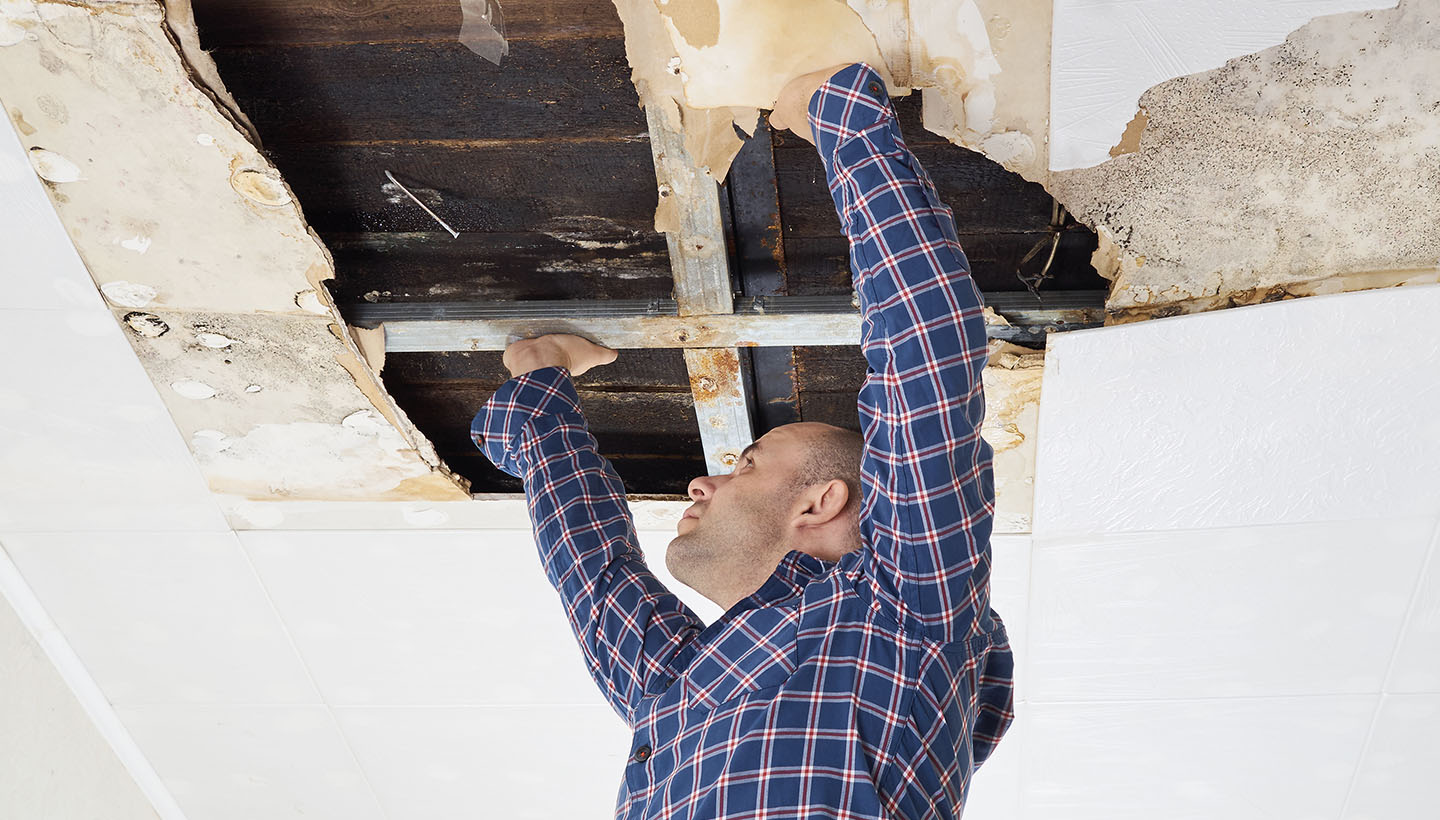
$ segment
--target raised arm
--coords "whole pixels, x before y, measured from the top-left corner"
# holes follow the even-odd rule
[[[988,356],[983,304],[957,239],[952,212],[940,200],[931,181],[904,143],[881,77],[866,65],[851,65],[832,75],[809,100],[809,121],[841,223],[850,241],[854,282],[862,310],[862,348],[869,370],[858,403],[864,437],[862,531],[874,593],[903,626],[940,642],[960,641],[989,632],[989,546],[994,498],[991,447],[979,436],[984,413],[982,374]]]
[[[645,693],[662,691],[670,682],[673,667],[705,625],[648,570],[638,544],[622,483],[609,462],[601,456],[587,427],[567,366],[514,366],[508,350],[506,365],[521,374],[505,383],[477,414],[472,425],[472,439],[499,469],[522,479],[543,569],[559,595],[592,677],[620,716],[633,725],[634,711]]]

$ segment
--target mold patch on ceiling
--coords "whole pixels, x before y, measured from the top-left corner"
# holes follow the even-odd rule
[[[62,222],[181,430],[213,491],[260,499],[456,500],[469,496],[384,390],[320,284],[334,275],[329,254],[307,226],[290,189],[252,141],[249,127],[194,38],[188,2],[172,2],[171,12],[154,0],[11,2],[0,5],[0,98],[45,184]]]
[[[1440,195],[1440,22],[1431,3],[1405,2],[1396,9],[1317,18],[1292,34],[1283,44],[1231,61],[1219,69],[1168,81],[1149,90],[1140,101],[1148,121],[1131,151],[1095,167],[1052,173],[1048,187],[1080,220],[1095,226],[1102,241],[1095,268],[1115,282],[1107,305],[1111,321],[1124,321],[1309,295],[1440,280],[1440,221],[1430,216]]]

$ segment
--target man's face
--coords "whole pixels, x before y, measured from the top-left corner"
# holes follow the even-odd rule
[[[782,540],[787,515],[799,489],[793,486],[794,474],[803,457],[807,440],[823,425],[796,423],[776,428],[746,449],[730,475],[697,477],[688,485],[693,503],[677,525],[677,535],[669,544],[665,565],[676,578],[726,608],[760,588],[788,550]]]

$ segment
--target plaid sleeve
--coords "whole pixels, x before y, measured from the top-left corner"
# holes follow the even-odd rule
[[[862,532],[867,551],[866,563],[875,595],[903,626],[938,641],[962,640],[988,630],[990,539],[994,498],[991,447],[979,436],[984,410],[981,374],[988,358],[982,301],[956,236],[953,217],[902,138],[881,77],[867,65],[857,64],[838,71],[811,99],[809,117],[837,211],[850,242],[854,283],[862,309],[862,350],[869,368],[858,402],[864,438]]]
[[[620,716],[633,725],[634,712],[644,694],[663,691],[676,675],[694,637],[704,628],[704,623],[649,571],[638,545],[622,482],[589,433],[569,371],[553,366],[533,371],[506,382],[474,417],[471,434],[474,442],[498,468],[523,480],[538,550],[548,579],[558,591],[592,677]]]

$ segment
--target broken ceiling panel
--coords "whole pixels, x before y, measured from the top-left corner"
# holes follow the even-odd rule
[[[1251,0],[1205,0],[1201,2],[1177,2],[1173,0],[1054,0],[1053,76],[1051,122],[1052,153],[1049,168],[1056,171],[1090,167],[1106,161],[1135,115],[1141,95],[1148,89],[1173,78],[1219,68],[1228,61],[1283,43],[1288,35],[1318,16],[1394,7],[1394,0],[1300,0],[1296,2],[1255,2]]]
[[[329,300],[322,282],[333,275],[329,255],[307,226],[289,187],[236,123],[244,118],[230,111],[227,94],[186,62],[172,37],[195,31],[189,19],[167,24],[165,6],[150,0],[98,2],[9,2],[0,7],[0,98],[77,249],[190,444],[213,490],[256,497],[462,499],[465,491],[385,392]]]
[[[1440,276],[1440,221],[1430,216],[1440,195],[1440,21],[1430,3],[1406,2],[1396,9],[1319,18],[1299,29],[1282,44],[1233,61],[1213,71],[1171,80],[1148,91],[1140,102],[1148,121],[1133,150],[1095,167],[1052,174],[1049,188],[1079,219],[1097,226],[1102,240],[1096,268],[1115,282],[1108,305],[1112,320],[1127,320],[1314,294],[1437,281]]]

